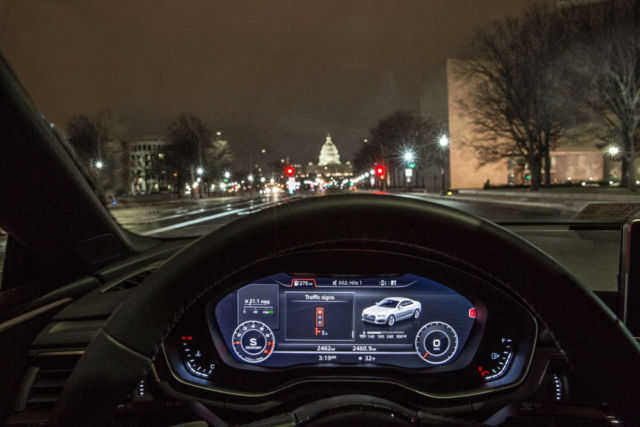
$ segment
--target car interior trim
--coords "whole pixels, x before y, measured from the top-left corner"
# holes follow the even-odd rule
[[[73,298],[63,298],[30,311],[8,320],[0,324],[0,333],[5,331],[18,325],[34,318],[49,311],[59,307],[72,301],[73,301]]]

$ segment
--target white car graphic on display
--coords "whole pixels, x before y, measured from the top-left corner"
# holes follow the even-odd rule
[[[374,305],[366,308],[362,311],[362,321],[367,323],[378,324],[378,325],[385,324],[392,327],[398,321],[413,318],[417,319],[420,315],[421,309],[421,303],[407,298],[397,297],[399,298],[385,298]]]

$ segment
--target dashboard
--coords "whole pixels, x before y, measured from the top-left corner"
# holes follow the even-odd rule
[[[410,274],[386,277],[324,277],[308,278],[277,274],[256,281],[232,292],[222,299],[215,307],[215,317],[225,343],[238,363],[274,367],[281,367],[328,362],[342,364],[372,363],[410,368],[445,365],[455,362],[467,342],[477,316],[477,308],[464,296],[448,287],[429,279]],[[508,363],[507,351],[504,355],[505,367]]]
[[[165,371],[173,380],[172,388],[185,393],[198,393],[211,398],[221,394],[239,399],[273,398],[276,394],[288,399],[308,393],[322,394],[323,385],[330,396],[337,381],[341,382],[343,391],[374,393],[385,395],[402,392],[429,399],[482,394],[515,386],[523,380],[531,363],[538,324],[524,307],[480,277],[438,263],[427,269],[423,263],[409,272],[393,273],[338,274],[277,272],[235,282],[227,286],[227,291],[205,297],[186,312],[164,344]]]

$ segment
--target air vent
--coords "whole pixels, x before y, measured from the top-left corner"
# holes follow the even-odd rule
[[[120,291],[130,289],[138,286],[151,274],[153,270],[144,270],[108,288],[107,291],[111,292],[112,291]]]
[[[31,365],[28,369],[23,381],[22,396],[16,403],[16,412],[21,412],[35,414],[42,414],[49,413],[53,408],[83,351],[68,351],[66,352],[52,352],[42,353],[32,358]]]

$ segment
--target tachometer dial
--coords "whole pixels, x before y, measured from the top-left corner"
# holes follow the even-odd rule
[[[242,360],[249,363],[258,363],[262,362],[270,357],[275,346],[275,339],[272,331],[265,323],[258,321],[246,321],[239,325],[235,330],[232,336],[232,346],[237,356]]]
[[[456,352],[458,345],[458,337],[456,331],[449,325],[443,322],[435,321],[426,324],[419,330],[416,336],[415,343],[416,351],[421,359],[430,364],[439,365],[450,361]]]

